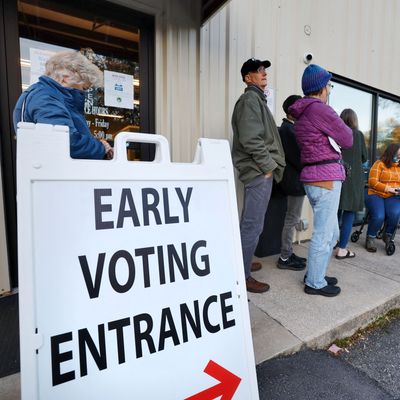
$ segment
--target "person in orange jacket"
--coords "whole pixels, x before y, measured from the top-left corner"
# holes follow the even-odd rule
[[[370,252],[376,252],[376,248],[375,239],[385,220],[386,220],[386,227],[383,236],[384,241],[388,243],[391,239],[400,218],[400,144],[396,143],[391,143],[386,149],[379,160],[376,161],[371,168],[368,181],[368,193],[366,196],[365,203],[369,213],[369,220],[366,241],[366,249]]]

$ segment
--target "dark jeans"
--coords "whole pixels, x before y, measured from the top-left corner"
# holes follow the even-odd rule
[[[386,219],[386,233],[393,234],[400,217],[400,196],[393,196],[388,198],[384,198],[375,194],[370,195],[366,194],[365,201],[366,206],[369,211],[369,219],[367,235],[372,237],[376,237],[377,233],[382,226]]]
[[[346,249],[350,236],[355,216],[355,212],[351,211],[341,210],[339,210],[338,216],[340,229],[340,233],[338,247],[342,249]]]
[[[240,228],[244,267],[246,280],[250,276],[252,259],[260,236],[263,230],[265,214],[267,209],[271,194],[273,180],[272,176],[268,178],[260,176],[245,186],[244,198],[244,202],[240,224]]]
[[[285,215],[284,226],[282,231],[281,240],[281,258],[286,259],[292,255],[293,251],[293,238],[294,234],[295,226],[300,220],[301,216],[302,208],[305,196],[287,196],[287,210]]]

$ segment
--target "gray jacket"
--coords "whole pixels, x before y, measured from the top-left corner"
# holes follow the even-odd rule
[[[275,182],[279,182],[282,178],[285,165],[285,157],[279,134],[273,117],[268,107],[263,91],[255,86],[248,86],[238,100],[235,105],[232,117],[233,139],[232,154],[233,162],[239,173],[239,179],[245,184],[247,184],[259,176],[273,171]]]

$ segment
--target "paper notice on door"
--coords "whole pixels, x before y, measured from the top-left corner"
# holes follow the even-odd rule
[[[30,84],[36,83],[39,77],[45,73],[45,65],[48,59],[56,53],[52,51],[34,48],[31,47],[29,50],[30,52],[30,59],[31,63],[30,74]]]
[[[107,71],[107,69],[104,73],[104,105],[114,107],[130,109],[133,109],[134,92],[133,87],[133,75],[126,74],[112,71]]]
[[[328,135],[328,139],[332,147],[333,147],[336,152],[341,153],[341,149],[334,139],[329,136]]]

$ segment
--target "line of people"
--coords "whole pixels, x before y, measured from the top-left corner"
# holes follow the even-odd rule
[[[347,247],[356,212],[364,209],[364,174],[362,166],[367,160],[367,152],[363,135],[359,130],[357,116],[352,109],[343,110],[340,117],[327,103],[332,86],[331,81],[332,75],[322,67],[312,64],[305,68],[301,81],[304,97],[296,95],[289,96],[282,105],[286,115],[278,132],[273,116],[268,108],[265,93],[267,85],[267,68],[272,64],[267,60],[263,61],[252,58],[246,61],[241,68],[242,79],[247,87],[236,103],[232,115],[233,140],[232,158],[244,187],[244,199],[240,225],[242,247],[247,291],[263,294],[270,286],[253,278],[250,273],[261,268],[260,263],[253,263],[252,258],[264,225],[264,218],[268,205],[274,180],[279,188],[287,197],[287,208],[281,238],[281,253],[276,266],[281,269],[302,270],[307,269],[304,279],[304,292],[311,295],[336,296],[341,290],[336,277],[325,275],[333,250],[337,248],[335,257],[339,260],[356,257]],[[400,216],[400,198],[395,196],[400,185],[399,162],[400,152],[398,144],[389,145],[382,157],[371,168],[368,193],[365,201],[370,213],[370,222],[365,245],[368,251],[376,251],[373,240],[386,217],[387,221],[385,240],[390,240]],[[300,218],[305,194],[312,206],[314,223],[307,259],[297,256],[292,247],[294,229]]]
[[[330,73],[316,64],[310,64],[304,71],[301,83],[304,97],[296,95],[289,96],[282,105],[286,116],[278,130],[264,95],[267,84],[267,70],[271,64],[268,60],[262,61],[253,58],[246,61],[241,68],[241,77],[247,88],[235,104],[232,119],[233,136],[232,159],[245,188],[244,204],[240,223],[241,239],[247,291],[261,293],[269,290],[269,284],[253,279],[251,272],[261,268],[261,264],[251,262],[263,227],[274,180],[287,196],[287,210],[281,237],[282,248],[277,264],[279,269],[304,270],[309,265],[304,280],[306,293],[328,296],[335,296],[341,292],[335,277],[326,276],[326,270],[335,244],[338,239],[336,259],[352,258],[356,255],[346,248],[356,212],[364,208],[362,163],[366,161],[367,155],[363,135],[358,129],[357,115],[350,109],[344,110],[340,116],[326,103],[332,87]],[[106,141],[94,139],[88,128],[84,114],[84,91],[93,86],[102,86],[102,72],[78,51],[66,51],[56,54],[47,61],[45,75],[21,94],[14,111],[14,127],[20,121],[66,125],[70,131],[70,153],[72,158],[99,159],[112,159],[114,150]],[[366,250],[376,252],[375,238],[384,221],[386,225],[384,241],[391,240],[400,215],[400,169],[399,165],[400,144],[391,144],[371,168],[368,193],[365,200],[370,216],[366,241]],[[294,228],[299,219],[306,194],[313,209],[314,225],[307,259],[294,254],[292,244]],[[346,179],[345,162],[351,166],[351,175]],[[339,238],[338,209],[341,226]]]

